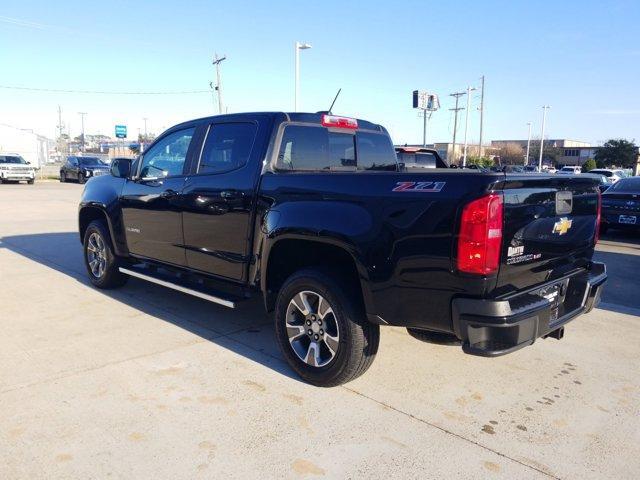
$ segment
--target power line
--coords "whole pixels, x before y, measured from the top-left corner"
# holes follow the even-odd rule
[[[26,87],[18,86],[0,85],[1,89],[43,92],[58,93],[94,94],[117,95],[169,95],[192,94],[209,93],[209,90],[195,90],[173,91],[158,91],[144,92],[140,91],[136,92],[132,91],[110,91],[88,90],[53,89],[45,88]]]

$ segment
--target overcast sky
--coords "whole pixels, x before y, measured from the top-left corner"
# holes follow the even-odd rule
[[[343,90],[333,112],[372,120],[388,127],[396,143],[414,143],[422,140],[422,121],[411,107],[411,91],[423,89],[440,95],[442,108],[433,114],[428,141],[451,141],[453,124],[451,92],[479,85],[481,74],[486,76],[485,139],[526,138],[528,121],[533,121],[534,136],[539,136],[543,104],[550,104],[546,136],[600,143],[613,136],[640,140],[640,98],[636,92],[640,71],[640,42],[638,36],[640,4],[638,0],[537,2],[489,0],[468,2],[420,1],[226,1],[83,2],[62,0],[13,2],[0,8],[0,85],[48,89],[137,92],[207,90],[215,72],[210,62],[214,51],[229,57],[222,65],[224,102],[230,111],[293,110],[294,41],[310,42],[314,48],[301,52],[301,111],[326,110],[339,87]],[[28,91],[0,88],[0,122],[55,137],[58,104],[73,136],[80,134],[80,111],[86,112],[86,133],[113,135],[114,124],[127,124],[132,139],[147,116],[149,131],[157,133],[177,122],[216,113],[211,93],[168,95],[111,95]],[[468,137],[477,142],[479,126],[479,93],[473,93]],[[461,113],[458,138],[462,139],[465,113]]]

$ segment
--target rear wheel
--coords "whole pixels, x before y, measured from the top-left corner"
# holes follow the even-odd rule
[[[104,221],[95,220],[88,226],[84,236],[84,258],[90,281],[97,287],[103,289],[110,289],[119,287],[125,284],[129,277],[119,272],[119,263],[117,258],[114,254],[109,233]]]
[[[294,274],[285,282],[278,295],[275,318],[278,343],[285,358],[298,375],[308,382],[317,386],[328,387],[335,386],[351,381],[364,373],[374,360],[379,344],[379,326],[367,321],[356,292],[340,282],[337,278],[318,269],[305,269]]]

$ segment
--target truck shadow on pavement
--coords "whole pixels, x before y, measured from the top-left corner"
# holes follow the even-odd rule
[[[0,247],[11,251],[72,278],[84,286],[109,298],[125,304],[143,313],[172,324],[267,367],[287,377],[300,381],[282,358],[277,346],[271,315],[265,312],[261,298],[257,296],[240,304],[233,310],[166,288],[133,278],[122,288],[114,290],[98,290],[89,282],[83,260],[82,249],[77,232],[58,232],[0,237]],[[71,301],[67,305],[67,313],[76,307],[78,315],[87,315],[85,311]],[[51,295],[65,295],[64,290],[51,289]]]

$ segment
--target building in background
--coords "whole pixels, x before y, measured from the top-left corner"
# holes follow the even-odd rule
[[[44,136],[35,133],[31,130],[22,129],[4,124],[0,124],[0,153],[13,153],[21,156],[28,162],[36,168],[40,168],[50,161],[49,156],[50,150],[54,150],[55,142]]]
[[[559,165],[583,165],[589,159],[595,158],[595,154],[597,147],[592,146],[589,142],[567,139],[545,139],[544,143],[545,147],[550,147],[559,149],[561,154],[556,161]],[[512,145],[517,145],[526,150],[527,140],[493,140],[490,145],[498,149]],[[530,142],[538,144],[540,139],[532,139]]]

